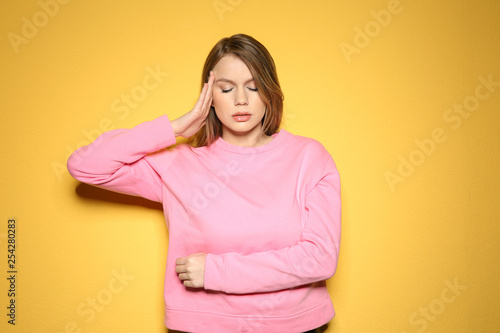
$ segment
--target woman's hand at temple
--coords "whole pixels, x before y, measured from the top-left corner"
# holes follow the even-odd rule
[[[187,138],[197,133],[200,128],[204,125],[212,104],[212,97],[213,85],[215,78],[215,74],[211,72],[207,83],[205,83],[204,86],[196,103],[192,110],[171,122],[172,128],[176,136],[181,136]]]

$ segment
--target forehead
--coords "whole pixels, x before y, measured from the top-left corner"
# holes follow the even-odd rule
[[[226,78],[231,79],[239,78],[247,80],[247,79],[252,78],[252,74],[246,64],[239,58],[233,55],[227,55],[223,57],[220,60],[213,69],[216,75],[216,78],[223,76]]]

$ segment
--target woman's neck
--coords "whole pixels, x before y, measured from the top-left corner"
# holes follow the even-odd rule
[[[223,130],[222,139],[227,142],[234,145],[238,146],[247,147],[255,147],[264,145],[272,141],[273,137],[265,134],[260,129],[257,131],[252,131],[245,133],[234,132],[229,130]]]

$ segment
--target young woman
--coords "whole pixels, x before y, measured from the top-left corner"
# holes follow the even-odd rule
[[[283,110],[283,97],[273,59],[265,47],[252,37],[240,34],[219,41],[207,57],[202,74],[202,91],[196,104],[191,111],[172,121],[165,115],[129,129],[117,129],[103,134],[91,144],[75,151],[68,160],[69,173],[78,180],[114,191],[140,196],[163,203],[170,238],[165,276],[165,324],[169,329],[190,332],[302,332],[315,329],[333,319],[334,311],[325,283],[335,272],[339,253],[341,208],[339,175],[332,158],[323,146],[315,140],[293,135],[280,127]],[[175,144],[177,136],[189,138],[189,144],[181,144],[172,149],[163,149]]]

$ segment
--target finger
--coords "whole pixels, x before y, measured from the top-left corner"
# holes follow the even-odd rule
[[[208,88],[210,92],[210,96],[212,93],[213,88],[215,81],[215,74],[212,70],[210,78],[208,82]]]
[[[213,85],[215,81],[215,74],[212,70],[210,73],[210,77],[208,83],[211,85]]]
[[[189,277],[187,273],[182,273],[178,275],[180,280],[185,281],[185,280],[189,280]]]
[[[215,74],[212,72],[210,72],[210,76],[207,85],[207,89],[205,93],[203,106],[203,110],[209,110],[212,102],[213,86],[213,85],[215,78]]]
[[[186,264],[187,260],[187,257],[180,257],[176,259],[176,265],[182,265]]]
[[[185,273],[186,271],[186,266],[184,265],[177,265],[175,268],[176,273]]]
[[[206,83],[205,82],[204,86],[194,107],[195,111],[197,108],[198,110],[203,107],[205,100],[206,93],[208,89],[208,84]]]
[[[204,111],[204,115],[207,116],[208,116],[208,114],[210,110],[212,103],[212,97],[211,95],[209,96],[208,97],[203,109]]]

